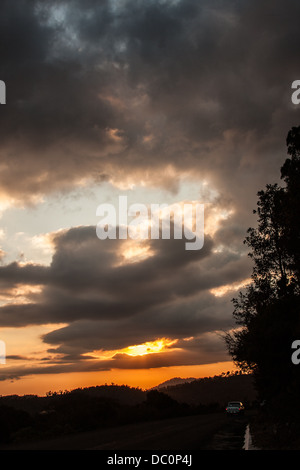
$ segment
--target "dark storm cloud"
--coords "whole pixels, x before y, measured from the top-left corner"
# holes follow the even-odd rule
[[[70,188],[83,178],[106,179],[121,179],[130,174],[138,179],[144,170],[150,170],[150,179],[157,183],[161,166],[172,163],[179,173],[184,169],[210,178],[220,192],[246,204],[265,181],[266,173],[277,179],[277,168],[282,163],[286,133],[297,118],[290,100],[290,84],[298,76],[299,6],[297,1],[279,2],[194,1],[102,2],[72,0],[68,2],[23,1],[17,2],[2,1],[0,8],[2,43],[1,70],[8,89],[8,103],[1,117],[2,191],[17,198],[30,199],[35,195]],[[167,172],[158,182],[170,184]],[[151,146],[142,140],[151,134]]]
[[[228,360],[223,339],[215,332],[225,331],[232,326],[230,295],[216,298],[209,290],[230,282],[239,281],[248,275],[248,265],[244,256],[229,252],[214,252],[212,240],[207,236],[203,250],[192,252],[185,252],[184,240],[147,240],[152,250],[152,257],[129,264],[119,264],[123,259],[120,251],[129,241],[110,240],[100,241],[96,236],[95,227],[79,227],[60,232],[53,237],[55,251],[50,266],[12,264],[0,267],[0,282],[7,289],[25,284],[42,286],[41,292],[28,294],[29,303],[4,305],[0,307],[0,322],[2,326],[22,326],[38,324],[68,324],[44,335],[42,339],[48,346],[49,357],[33,365],[33,359],[25,361],[26,367],[11,364],[10,358],[6,369],[1,371],[0,380],[15,379],[28,375],[111,370],[116,369],[137,369],[202,364]],[[92,351],[116,351],[134,345],[156,340],[163,337],[178,341],[163,352],[139,357],[121,353],[116,354],[110,359],[91,358]]]
[[[123,263],[122,251],[130,241],[110,240],[101,241],[97,238],[95,227],[78,227],[62,232],[54,238],[55,252],[50,266],[22,265],[15,263],[0,267],[0,282],[6,289],[18,285],[42,285],[42,292],[31,294],[32,302],[25,304],[11,304],[0,307],[0,319],[3,326],[65,322],[72,322],[83,319],[94,320],[118,320],[144,313],[154,321],[154,315],[162,311],[162,306],[174,303],[170,310],[176,313],[179,303],[202,292],[243,279],[249,275],[249,264],[243,255],[228,251],[213,252],[213,243],[210,237],[206,237],[204,246],[201,250],[185,251],[185,240],[146,240],[153,255],[136,263]],[[184,304],[179,308],[186,311],[188,307]]]
[[[25,284],[42,286],[41,292],[28,294],[29,302],[24,304],[7,304],[0,307],[0,321],[2,326],[24,326],[32,324],[68,324],[45,335],[43,341],[66,358],[77,356],[95,350],[116,350],[164,337],[174,339],[191,337],[230,327],[232,323],[229,298],[216,298],[209,290],[229,283],[239,281],[247,276],[249,267],[244,256],[228,252],[214,253],[212,241],[208,236],[203,249],[192,253],[185,250],[184,240],[147,240],[152,250],[152,256],[139,262],[122,264],[122,250],[129,241],[112,240],[100,241],[96,235],[95,227],[78,227],[56,234],[54,238],[55,250],[51,264],[47,266],[13,264],[0,267],[0,282],[7,288]],[[202,352],[202,362],[206,355]]]
[[[176,291],[181,295],[187,295],[197,288],[194,281],[193,264],[209,255],[212,243],[208,238],[205,248],[196,252],[193,256],[185,253],[184,240],[159,240],[150,242],[155,251],[155,255],[139,263],[120,265],[123,260],[119,251],[125,243],[118,240],[101,241],[97,238],[95,227],[84,227],[75,229],[71,229],[55,238],[55,252],[50,267],[31,265],[23,266],[16,263],[0,267],[0,280],[6,288],[18,284],[45,284],[42,293],[35,296],[35,302],[27,305],[7,305],[2,307],[0,316],[3,325],[24,325],[28,323],[66,322],[84,318],[95,319],[117,319],[138,313],[173,298]],[[185,284],[181,281],[185,271],[187,276]],[[190,287],[188,279],[193,283]],[[189,273],[189,264],[192,271]]]
[[[23,266],[16,262],[14,262],[8,265],[0,267],[0,284],[2,289],[6,287],[6,286],[11,288],[20,284],[35,285],[39,283],[43,284],[47,282],[48,276],[48,271],[46,267],[39,265],[32,264],[28,264]]]
[[[56,352],[66,354],[76,351],[86,355],[87,351],[100,349],[108,350],[122,349],[134,345],[156,340],[163,337],[173,339],[183,338],[205,334],[211,331],[221,330],[225,331],[232,326],[230,302],[228,297],[217,299],[208,294],[199,295],[195,298],[189,298],[162,306],[157,306],[134,316],[130,316],[116,321],[112,320],[94,321],[83,319],[47,334],[43,338],[46,343],[57,347]],[[184,345],[186,349],[190,349],[192,343]]]

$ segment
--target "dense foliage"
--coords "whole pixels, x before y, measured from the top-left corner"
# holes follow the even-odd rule
[[[228,349],[234,360],[241,370],[253,373],[257,389],[261,399],[266,401],[276,413],[291,417],[300,416],[300,409],[297,396],[300,384],[300,365],[294,365],[291,359],[293,341],[300,339],[300,205],[300,127],[293,127],[287,135],[287,151],[289,156],[281,168],[281,178],[285,185],[269,184],[258,195],[257,208],[254,212],[258,219],[257,228],[249,228],[245,242],[250,249],[249,255],[253,262],[252,283],[233,300],[234,310],[233,314],[237,328],[226,336]]]

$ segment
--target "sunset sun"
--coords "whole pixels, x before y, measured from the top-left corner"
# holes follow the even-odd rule
[[[152,342],[147,342],[143,344],[130,346],[120,351],[131,356],[141,356],[149,354],[157,353],[162,352],[166,349],[176,344],[177,340],[172,340],[164,338],[160,339],[159,339]]]

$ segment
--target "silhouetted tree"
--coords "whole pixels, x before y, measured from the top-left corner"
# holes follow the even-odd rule
[[[258,391],[262,397],[272,400],[279,396],[294,397],[294,391],[299,385],[299,371],[291,360],[291,344],[294,339],[300,339],[300,301],[300,262],[300,226],[299,222],[300,208],[300,127],[295,127],[288,133],[287,140],[288,153],[292,158],[287,158],[281,169],[281,177],[286,186],[281,187],[277,184],[267,185],[265,190],[259,192],[256,213],[258,217],[257,228],[249,228],[244,242],[251,248],[249,255],[253,261],[252,282],[244,292],[240,292],[238,298],[233,299],[234,310],[233,314],[238,328],[226,336],[227,347],[235,362],[241,370],[253,373]]]

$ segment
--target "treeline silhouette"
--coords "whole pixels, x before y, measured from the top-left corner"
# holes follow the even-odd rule
[[[216,403],[219,407],[224,408],[228,402],[233,400],[242,401],[248,409],[257,404],[257,395],[252,374],[244,374],[239,371],[232,372],[228,371],[227,373],[223,373],[212,377],[207,377],[190,382],[162,388],[159,390],[165,393],[178,402],[185,402],[191,405],[199,406],[199,404],[206,406],[212,403]]]
[[[44,439],[82,432],[129,424],[183,416],[223,411],[226,404],[226,393],[224,396],[225,400],[207,401],[201,393],[201,384],[205,386],[208,380],[210,385],[218,388],[221,397],[222,387],[227,388],[226,382],[232,380],[232,376],[217,376],[210,379],[198,379],[191,383],[186,383],[187,388],[178,397],[178,401],[175,397],[182,386],[168,387],[164,392],[156,390],[145,391],[125,385],[107,385],[77,389],[70,391],[49,392],[44,396],[29,395],[21,396],[16,395],[0,397],[0,444],[4,445],[32,440]],[[240,394],[236,382],[235,391],[233,398]],[[192,392],[188,392],[188,386],[194,387]],[[177,389],[172,397],[171,388]],[[184,392],[186,395],[187,401],[184,400]],[[191,401],[191,393],[195,395]],[[194,386],[198,382],[198,389]],[[204,403],[200,402],[202,396]]]
[[[292,361],[292,344],[300,339],[300,225],[299,221],[300,209],[300,126],[291,129],[288,133],[286,141],[288,158],[286,158],[280,170],[280,175],[283,185],[276,184],[267,184],[264,190],[258,192],[257,208],[253,212],[257,217],[257,226],[249,228],[244,242],[250,249],[249,256],[253,263],[251,282],[233,301],[234,308],[233,315],[237,328],[227,334],[226,339],[228,350],[237,366],[243,371],[252,372],[260,400],[264,402],[263,414],[260,423],[265,435],[270,429],[276,429],[276,433],[271,432],[269,443],[277,448],[286,446],[291,447],[291,442],[300,449],[300,405],[299,400],[300,378],[300,366]]]

